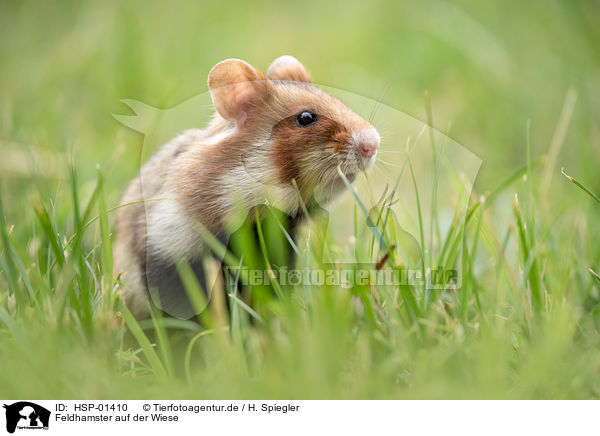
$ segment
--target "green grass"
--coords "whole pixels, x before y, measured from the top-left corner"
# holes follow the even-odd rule
[[[600,11],[593,2],[528,2],[507,8],[501,3],[460,2],[455,6],[432,0],[416,7],[382,2],[340,8],[332,3],[279,5],[239,2],[226,7],[216,2],[170,6],[155,3],[3,2],[0,6],[0,330],[0,396],[8,398],[595,398],[600,397],[600,186],[598,178],[600,132],[599,31],[593,18]],[[205,74],[215,62],[238,56],[264,68],[275,56],[291,53],[308,65],[319,82],[373,97],[383,96],[382,101],[421,119],[478,154],[483,161],[467,211],[416,210],[419,245],[433,241],[418,268],[440,265],[462,269],[462,287],[429,293],[418,287],[266,286],[241,293],[229,282],[196,322],[166,318],[155,312],[150,320],[136,321],[113,293],[112,248],[115,214],[123,188],[137,170],[142,137],[115,122],[110,114],[123,112],[120,100],[130,97],[167,108],[205,90]],[[392,200],[382,201],[372,214],[366,199],[353,190],[355,236],[370,219],[374,232],[364,244],[339,245],[327,240],[331,253],[350,253],[375,264],[401,237],[390,214]],[[227,264],[279,268],[291,244],[275,212],[261,225],[258,244],[244,231],[226,259]],[[205,305],[203,293],[185,263],[179,268],[194,305]],[[313,247],[294,246],[301,265],[319,266]],[[401,177],[411,184],[421,169],[410,159]],[[385,270],[404,267],[392,250],[382,265]],[[435,189],[418,192],[419,203],[440,201]],[[217,240],[199,228],[208,245],[224,253]],[[320,221],[314,216],[310,235],[320,236]],[[438,230],[443,219],[452,222],[445,234]],[[437,181],[438,164],[428,176]],[[561,166],[573,177],[561,177]]]

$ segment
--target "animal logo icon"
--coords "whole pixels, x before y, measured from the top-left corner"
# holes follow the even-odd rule
[[[6,429],[8,433],[14,433],[16,429],[48,429],[50,416],[51,412],[45,408],[32,402],[22,401],[8,405],[4,405],[6,417]]]

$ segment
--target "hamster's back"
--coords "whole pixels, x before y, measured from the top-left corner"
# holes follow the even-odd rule
[[[120,203],[123,207],[119,208],[118,217],[117,232],[118,236],[114,248],[114,271],[122,284],[119,289],[126,303],[135,316],[146,312],[146,296],[138,289],[145,289],[143,269],[141,263],[146,258],[147,240],[147,216],[164,195],[167,190],[166,182],[171,174],[176,168],[176,162],[188,149],[192,145],[202,141],[207,133],[198,129],[191,129],[184,132],[160,148],[143,166],[138,176],[130,183],[123,196]],[[122,292],[124,288],[134,292]]]

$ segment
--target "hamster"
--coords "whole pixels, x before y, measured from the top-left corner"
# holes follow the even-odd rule
[[[251,219],[253,208],[268,201],[271,195],[277,196],[276,206],[293,218],[301,215],[302,207],[298,197],[298,190],[303,200],[324,205],[346,188],[338,173],[338,166],[350,181],[374,163],[381,137],[373,126],[337,99],[315,86],[307,69],[292,56],[281,56],[272,63],[265,74],[240,59],[227,59],[215,65],[208,74],[208,87],[215,110],[214,116],[205,129],[192,129],[184,132],[159,149],[142,168],[138,177],[131,182],[122,199],[122,204],[138,202],[119,209],[114,258],[114,274],[120,279],[119,292],[128,307],[138,319],[149,315],[149,288],[161,288],[161,298],[170,299],[175,316],[190,318],[195,314],[185,296],[175,265],[175,259],[184,258],[198,275],[203,275],[200,256],[205,244],[197,231],[197,222],[219,238],[227,232],[229,219],[241,210]]]

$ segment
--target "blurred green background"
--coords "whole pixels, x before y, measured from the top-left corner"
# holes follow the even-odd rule
[[[600,191],[600,1],[437,1],[405,2],[129,1],[6,1],[0,1],[0,188],[5,252],[23,261],[17,285],[27,303],[15,308],[14,294],[9,296],[5,267],[0,276],[0,345],[0,392],[15,396],[110,397],[170,396],[175,397],[262,397],[584,398],[599,397],[600,282],[590,271],[600,271],[599,206],[559,174],[561,166],[596,193]],[[173,340],[194,347],[192,374],[164,381],[154,365],[144,360],[103,323],[115,314],[108,309],[93,319],[77,318],[81,310],[75,303],[96,298],[92,291],[112,284],[92,282],[108,271],[108,253],[98,254],[94,247],[111,247],[105,230],[100,244],[99,229],[91,225],[80,247],[70,248],[63,268],[48,273],[40,263],[53,260],[52,243],[80,232],[71,211],[68,157],[74,151],[79,178],[73,195],[83,203],[95,186],[97,166],[104,169],[118,156],[104,185],[107,208],[116,205],[127,183],[138,172],[142,136],[118,123],[111,115],[131,113],[119,100],[134,99],[165,109],[205,91],[208,69],[225,58],[238,57],[265,71],[272,60],[285,53],[299,58],[312,72],[315,82],[376,99],[426,122],[425,90],[430,94],[434,126],[483,159],[472,200],[498,186],[526,163],[526,126],[530,120],[532,161],[547,154],[553,142],[557,156],[527,183],[522,176],[505,185],[485,214],[477,212],[465,232],[472,254],[468,261],[469,280],[464,293],[447,292],[426,316],[411,325],[389,305],[373,303],[382,323],[368,324],[363,313],[349,305],[348,293],[317,295],[309,320],[300,309],[278,314],[266,332],[245,326],[244,350],[229,360],[196,339],[175,336]],[[530,267],[536,261],[535,277],[547,300],[532,311]],[[57,319],[59,299],[68,289],[74,296],[64,318]],[[46,208],[54,227],[44,236],[40,222],[40,204]],[[25,294],[29,277],[41,290],[35,303]],[[523,205],[511,211],[511,198],[517,190]],[[17,348],[24,338],[37,346]]]

